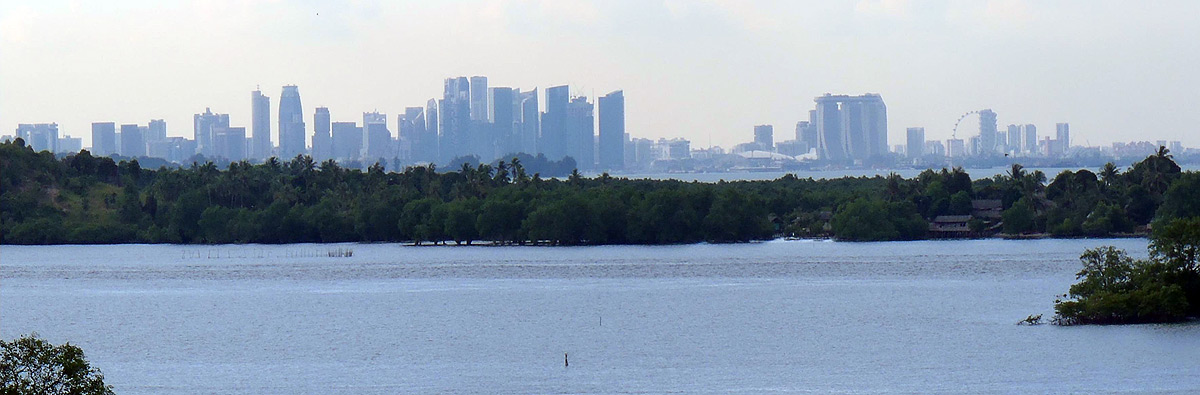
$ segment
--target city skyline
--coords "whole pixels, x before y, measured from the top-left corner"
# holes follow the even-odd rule
[[[787,2],[552,2],[378,3],[367,1],[338,6],[285,2],[124,2],[114,5],[62,2],[0,5],[0,92],[0,130],[13,131],[18,123],[57,122],[64,134],[82,136],[90,147],[89,123],[110,120],[121,123],[166,119],[170,136],[188,136],[188,116],[208,107],[231,116],[233,125],[252,125],[244,92],[257,85],[278,104],[278,85],[301,85],[307,103],[334,109],[334,121],[349,121],[365,110],[397,115],[406,107],[437,96],[439,81],[447,75],[485,75],[514,87],[570,85],[593,100],[613,88],[629,94],[627,130],[633,137],[691,139],[697,147],[716,145],[728,148],[744,140],[744,129],[768,123],[780,129],[805,119],[812,97],[826,93],[878,93],[889,99],[888,145],[901,144],[907,127],[925,127],[928,139],[947,139],[954,117],[971,109],[992,108],[1000,115],[999,124],[1038,124],[1044,131],[1057,122],[1073,122],[1076,144],[1096,146],[1142,138],[1180,140],[1191,146],[1200,145],[1194,127],[1200,120],[1187,104],[1200,101],[1195,75],[1186,66],[1195,63],[1196,27],[1187,20],[1200,6],[1182,1],[1135,5],[1105,2],[1043,3],[1008,1],[910,3],[896,0],[795,4]],[[411,43],[400,57],[372,49],[394,40]],[[428,34],[451,21],[472,28],[438,35]],[[1127,100],[1135,94],[1148,94],[1164,100]],[[55,56],[45,56],[43,48],[57,48]]]

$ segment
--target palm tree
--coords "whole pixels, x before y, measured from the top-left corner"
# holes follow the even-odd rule
[[[1116,185],[1120,171],[1113,162],[1108,162],[1101,168],[1100,175],[1103,188],[1107,191]]]
[[[1017,183],[1019,183],[1023,180],[1026,175],[1024,168],[1024,166],[1018,163],[1013,163],[1008,173],[1010,179]]]

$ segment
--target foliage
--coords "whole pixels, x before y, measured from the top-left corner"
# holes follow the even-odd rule
[[[1065,325],[1086,324],[1113,324],[1181,321],[1200,312],[1200,273],[1197,266],[1197,252],[1200,248],[1200,218],[1173,220],[1162,225],[1152,236],[1150,246],[1150,260],[1134,260],[1124,251],[1108,247],[1087,250],[1081,257],[1084,268],[1076,275],[1079,282],[1071,286],[1065,300],[1056,300],[1056,323]]]
[[[231,243],[372,242],[537,244],[646,244],[753,241],[779,237],[836,237],[843,240],[904,240],[928,237],[928,222],[940,215],[971,214],[974,199],[993,199],[1002,201],[1002,227],[992,219],[971,219],[971,229],[981,236],[1001,227],[1008,233],[1050,233],[1063,236],[1099,236],[1148,231],[1150,222],[1197,215],[1200,175],[1180,172],[1165,149],[1123,172],[1114,165],[1092,171],[1070,171],[1058,174],[1048,186],[1045,174],[1014,164],[1006,175],[974,181],[962,168],[927,170],[911,180],[895,175],[822,180],[802,179],[790,174],[775,180],[703,183],[579,175],[570,157],[555,161],[522,153],[487,165],[465,156],[446,172],[429,165],[387,171],[380,162],[364,170],[330,160],[318,164],[305,155],[289,159],[270,158],[262,163],[231,162],[223,170],[211,162],[195,162],[186,167],[149,169],[137,161],[92,156],[87,150],[59,159],[14,142],[0,144],[0,244],[116,243]]]
[[[104,384],[102,373],[87,361],[81,349],[68,343],[56,346],[33,334],[10,341],[0,340],[3,357],[0,361],[0,394],[113,394],[111,387]]]
[[[911,240],[923,237],[928,228],[928,224],[916,213],[915,206],[908,202],[898,203],[891,203],[865,198],[855,200],[848,204],[833,217],[832,222],[833,232],[839,239],[855,241]]]

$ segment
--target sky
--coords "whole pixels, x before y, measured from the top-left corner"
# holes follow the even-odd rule
[[[948,139],[959,115],[976,109],[993,108],[1001,125],[1033,123],[1044,137],[1059,122],[1070,122],[1073,144],[1098,146],[1116,141],[1179,140],[1187,147],[1200,147],[1200,30],[1198,1],[911,0],[489,0],[389,1],[363,0],[140,0],[120,1],[0,0],[0,134],[14,134],[18,123],[58,122],[61,133],[81,137],[89,147],[91,122],[146,123],[151,119],[166,119],[170,136],[192,137],[192,115],[206,109],[229,114],[234,126],[250,126],[250,92],[259,86],[272,100],[272,137],[276,144],[278,100],[282,85],[298,84],[309,126],[315,106],[328,106],[334,121],[360,121],[363,111],[387,112],[391,125],[397,113],[440,95],[446,77],[486,75],[490,85],[528,88],[570,84],[574,94],[597,96],[619,89],[625,91],[627,132],[635,138],[689,138],[695,147],[726,146],[752,140],[753,125],[774,124],[776,141],[793,139],[795,122],[807,119],[815,97],[824,94],[880,93],[887,106],[890,144],[902,144],[906,127],[925,126],[927,139]],[[969,118],[958,137],[976,133]]]

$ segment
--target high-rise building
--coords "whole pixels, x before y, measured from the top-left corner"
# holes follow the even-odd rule
[[[1031,124],[1028,124],[1020,126],[1020,132],[1021,142],[1020,149],[1023,154],[1029,155],[1033,155],[1037,153],[1038,141],[1036,125]]]
[[[567,155],[565,144],[567,113],[568,106],[570,102],[569,87],[565,85],[547,88],[546,93],[546,110],[542,115],[541,133],[538,144],[540,153],[544,154],[549,160],[560,160]]]
[[[163,141],[148,144],[148,155],[152,157],[160,158],[177,163],[182,163],[196,153],[196,145],[194,140],[188,139],[181,137],[168,137]]]
[[[297,85],[288,85],[283,87],[279,103],[279,156],[284,160],[289,160],[306,152],[305,139],[305,126],[300,96]]]
[[[997,145],[997,116],[991,109],[984,109],[979,112],[979,145],[974,154],[981,156],[992,156],[995,154]]]
[[[66,135],[59,138],[57,142],[57,151],[65,153],[79,153],[82,149],[82,138],[74,137]]]
[[[486,76],[474,76],[469,78],[470,110],[470,120],[475,121],[490,122],[488,115],[489,110],[488,95],[488,80]]]
[[[418,161],[435,162],[441,157],[441,149],[439,143],[440,138],[438,102],[437,99],[429,99],[426,106],[425,113],[425,130],[429,141],[426,147],[429,151],[421,154],[425,156],[417,158]]]
[[[159,142],[167,140],[167,126],[165,120],[159,119],[151,119],[147,126],[147,132],[144,137],[147,143]]]
[[[331,126],[332,138],[332,154],[334,158],[340,161],[350,161],[359,159],[362,143],[363,134],[361,128],[354,122],[333,122]]]
[[[690,141],[680,138],[668,139],[660,138],[651,148],[655,160],[671,160],[686,159],[691,158]]]
[[[405,159],[405,163],[430,162],[436,161],[436,156],[431,148],[430,143],[437,140],[432,140],[426,130],[427,126],[425,115],[425,109],[421,107],[407,107],[404,113],[397,115],[398,146],[402,149],[397,152],[397,157]]]
[[[204,113],[194,115],[194,140],[196,143],[198,153],[208,156],[213,153],[213,142],[212,138],[214,129],[229,127],[229,118],[228,114],[215,114],[207,107]]]
[[[924,150],[926,155],[941,156],[946,156],[946,148],[944,144],[940,141],[936,140],[930,140],[925,142]]]
[[[798,121],[797,123],[795,132],[797,141],[800,141],[803,145],[805,152],[813,148],[818,146],[818,135],[816,125],[809,121]],[[810,111],[810,116],[815,118],[815,110]]]
[[[438,107],[440,118],[439,124],[441,132],[439,141],[441,161],[445,163],[459,157],[471,154],[470,135],[471,122],[470,83],[466,77],[458,77],[445,79],[443,98]]]
[[[493,157],[504,159],[499,157],[515,153],[520,150],[520,139],[515,127],[514,103],[516,99],[513,88],[505,87],[491,88],[490,100],[492,108],[490,112],[495,146]]]
[[[624,168],[625,148],[625,109],[623,91],[617,90],[599,98],[598,102],[599,118],[599,164],[602,169],[611,170],[620,170]]]
[[[92,124],[92,144],[91,153],[95,156],[109,156],[117,153],[116,136],[116,132],[115,123],[111,122],[97,122]]]
[[[859,96],[833,95],[827,94],[816,98],[815,122],[817,128],[818,154],[821,159],[835,161],[864,161],[870,158],[887,154],[887,121],[886,108],[880,94],[867,94]]]
[[[537,87],[530,91],[521,92],[519,96],[521,121],[520,132],[521,146],[519,151],[534,155],[540,152],[539,144],[539,140],[541,132],[541,122],[538,92]]]
[[[120,155],[128,157],[140,157],[146,155],[146,146],[142,131],[138,124],[123,124],[120,128],[121,132],[120,141]]]
[[[1021,146],[1023,138],[1021,129],[1019,125],[1009,124],[1007,127],[1007,139],[1005,142],[1007,148],[1006,152],[1010,152],[1019,154],[1021,150]]]
[[[592,170],[595,165],[595,131],[594,106],[584,95],[572,99],[567,109],[566,132],[564,139],[566,155],[574,158],[578,169],[582,171]]]
[[[314,115],[314,132],[312,138],[312,155],[315,161],[324,161],[333,158],[332,151],[331,120],[328,108],[324,107],[316,107]]]
[[[251,140],[251,149],[250,156],[255,159],[264,159],[270,156],[272,149],[270,119],[270,98],[264,95],[257,89],[251,93],[252,114],[251,131],[252,135]]]
[[[368,113],[363,113],[363,143],[361,156],[365,162],[373,162],[380,159],[387,159],[395,156],[391,151],[391,134],[387,127],[387,122],[386,115],[376,112],[370,112]]]
[[[947,156],[954,158],[959,158],[964,157],[966,153],[964,141],[961,139],[947,139],[946,142],[946,146]]]
[[[754,142],[758,150],[769,151],[774,151],[773,129],[773,125],[756,125],[754,128]]]
[[[919,158],[925,155],[924,149],[925,147],[925,129],[922,127],[911,127],[906,129],[907,136],[906,143],[906,153],[909,158]]]
[[[27,146],[31,147],[35,152],[48,151],[54,153],[58,153],[58,144],[59,132],[57,123],[41,123],[37,124],[19,124],[17,130],[17,136],[25,141]]]
[[[246,158],[246,149],[247,143],[245,127],[220,127],[213,130],[213,156],[227,159],[231,161],[238,161]]]
[[[1069,123],[1056,123],[1056,129],[1058,146],[1061,150],[1057,153],[1064,153],[1070,149],[1071,144],[1069,127]]]

